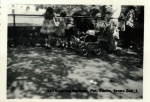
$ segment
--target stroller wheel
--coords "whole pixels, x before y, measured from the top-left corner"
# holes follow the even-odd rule
[[[85,44],[81,44],[79,47],[79,51],[80,55],[85,56],[88,54],[88,49],[86,45]]]
[[[66,48],[64,47],[66,47],[66,42],[64,40],[62,43],[62,47]]]
[[[96,48],[95,47],[94,52],[96,55],[100,55],[102,51],[101,48]]]

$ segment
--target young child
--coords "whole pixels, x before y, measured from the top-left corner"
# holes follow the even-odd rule
[[[89,24],[88,27],[88,31],[87,29],[86,35],[90,35],[86,38],[86,41],[91,42],[95,42],[97,40],[95,36],[95,32],[96,34],[94,27],[94,25],[93,24]]]
[[[45,47],[47,48],[51,48],[50,42],[52,34],[55,34],[56,30],[56,29],[53,18],[54,18],[53,8],[49,7],[46,9],[46,11],[44,15],[44,19],[40,32],[43,38],[45,38]]]
[[[95,31],[94,26],[95,25],[92,24],[88,25],[88,31],[85,33],[89,35],[95,36]]]
[[[71,36],[74,35],[74,27],[73,18],[68,18],[66,24],[65,36],[67,39],[67,43],[66,47],[69,48],[70,48],[70,44]]]
[[[66,29],[66,18],[65,18],[67,14],[63,9],[60,14],[60,16],[61,16],[59,20],[60,22],[56,32],[56,34],[59,38],[59,44],[57,41],[57,45],[60,45],[64,47],[65,31]]]

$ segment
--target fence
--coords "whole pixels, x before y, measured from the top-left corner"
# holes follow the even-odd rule
[[[14,41],[12,41],[16,43],[17,41],[19,45],[20,44],[22,43],[20,42],[26,43],[27,39],[29,44],[30,41],[30,44],[33,40],[32,41],[31,38],[32,35],[32,39],[33,39],[33,35],[40,32],[40,30],[39,32],[41,26],[44,19],[44,16],[42,15],[34,15],[18,14],[8,14],[9,20],[11,20],[7,22],[9,23],[8,26],[8,36],[9,38],[13,38]],[[90,19],[94,20],[95,24],[96,27],[96,23],[98,19],[99,19],[101,18],[97,18],[88,16],[68,16],[66,17],[81,18],[86,19]],[[34,37],[36,38],[35,40],[36,42],[38,37]],[[34,27],[36,30],[31,29]],[[12,19],[9,18],[12,17]],[[26,37],[26,42],[25,40]]]
[[[8,14],[9,17],[11,16],[13,17],[13,26],[15,30],[16,24],[17,22],[16,22],[16,17],[22,17],[23,20],[23,16],[25,18],[25,17],[30,17],[30,18],[32,17],[32,18],[34,18],[34,17],[40,17],[43,18],[43,15],[26,15],[26,14]],[[67,16],[67,17],[73,17],[74,18],[94,19],[95,20],[95,24],[97,22],[97,19],[100,19],[99,17],[90,17],[90,16]],[[43,21],[43,19],[41,20],[40,21]],[[42,25],[40,24],[39,26]],[[23,24],[21,26],[23,26]],[[23,23],[23,22],[20,22]],[[22,20],[22,21],[24,21]],[[59,16],[58,16],[59,17]],[[32,19],[33,20],[33,19]],[[31,20],[30,21],[31,21]],[[39,21],[38,21],[39,22]]]

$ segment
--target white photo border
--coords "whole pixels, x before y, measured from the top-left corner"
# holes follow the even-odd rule
[[[0,2],[1,7],[0,24],[1,22],[0,35],[0,82],[1,80],[0,87],[0,102],[39,102],[58,101],[66,101],[64,102],[71,101],[91,101],[97,101],[112,102],[110,101],[118,102],[122,101],[129,102],[150,102],[149,96],[150,94],[150,83],[149,79],[150,73],[149,75],[150,69],[149,63],[150,57],[150,36],[149,32],[150,26],[150,12],[149,14],[150,8],[150,4],[149,0],[53,0],[55,1],[49,0],[8,0],[1,0]],[[7,20],[8,8],[8,4],[73,4],[78,5],[78,4],[103,5],[116,5],[114,4],[121,5],[139,5],[144,6],[145,16],[144,29],[144,47],[143,72],[143,99],[131,99],[133,100],[127,99],[128,100],[123,99],[119,100],[121,99],[114,100],[116,99],[110,99],[104,100],[106,99],[100,100],[101,99],[91,100],[92,99],[87,100],[83,100],[77,99],[79,100],[74,99],[70,100],[70,99],[65,100],[51,99],[11,99],[7,99],[6,95],[7,95],[6,91],[7,89],[6,85],[7,81],[7,24],[8,18]]]

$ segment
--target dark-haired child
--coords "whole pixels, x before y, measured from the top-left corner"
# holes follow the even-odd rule
[[[54,18],[53,8],[49,7],[46,9],[46,11],[44,15],[44,19],[40,32],[42,37],[45,38],[45,47],[47,48],[51,48],[50,41],[53,33],[54,35],[56,32],[56,26],[55,26],[53,18]]]

